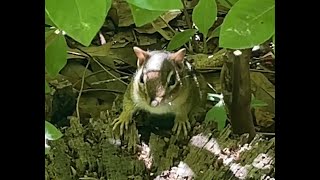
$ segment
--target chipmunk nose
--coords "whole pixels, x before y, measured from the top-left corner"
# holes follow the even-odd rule
[[[150,105],[153,107],[157,107],[160,103],[162,101],[163,97],[156,97],[152,100],[151,101]]]

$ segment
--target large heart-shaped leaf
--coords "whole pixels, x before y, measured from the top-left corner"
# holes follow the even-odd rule
[[[127,0],[128,3],[136,6],[140,8],[149,10],[158,11],[166,11],[176,9],[181,9],[183,8],[183,4],[182,4],[181,0],[160,0],[162,1],[154,0]]]
[[[45,0],[45,10],[48,16],[55,25],[60,29],[64,31],[71,37],[82,44],[88,46],[103,24],[108,10],[111,6],[111,0],[96,0],[92,1],[86,0]]]
[[[220,34],[219,45],[224,48],[237,49],[241,49],[250,48],[256,45],[262,44],[267,40],[274,34],[275,28],[275,0],[258,0],[260,1],[252,0],[239,0],[230,10],[224,20],[222,24]]]
[[[45,14],[45,24],[49,25],[54,27],[55,25],[54,24],[49,17],[46,11]]]

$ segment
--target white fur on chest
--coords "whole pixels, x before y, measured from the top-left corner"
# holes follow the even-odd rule
[[[156,107],[152,107],[139,97],[140,96],[136,94],[133,99],[134,99],[135,106],[140,109],[142,109],[154,114],[162,114],[171,113],[175,113],[182,107],[177,106],[174,102],[164,103]]]

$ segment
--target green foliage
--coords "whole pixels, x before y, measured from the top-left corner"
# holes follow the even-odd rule
[[[111,0],[96,0],[92,1],[80,0],[71,0],[67,1],[59,0],[45,0],[45,10],[48,16],[52,22],[56,25],[58,29],[65,31],[68,35],[85,46],[89,46],[92,40],[99,30],[103,24],[108,11],[111,6]]]
[[[64,67],[67,62],[67,46],[66,41],[64,37],[61,33],[57,34],[52,30],[48,32],[46,32],[46,39],[45,58],[45,64],[46,70],[49,75],[53,77],[57,75],[62,68]]]
[[[47,140],[56,140],[62,137],[63,136],[61,132],[53,125],[47,121],[45,121],[45,154],[47,154],[49,152],[50,148],[51,147],[47,145]]]
[[[254,0],[239,0],[230,10],[225,18],[221,28],[219,43],[220,47],[234,49],[239,49],[250,48],[254,46],[262,43],[271,38],[274,33],[275,29],[275,0],[262,0],[258,1]]]
[[[50,122],[46,121],[45,122],[45,137],[49,140],[57,140],[62,137],[62,133],[53,125]]]
[[[213,101],[219,101],[217,104],[208,111],[205,118],[205,122],[213,121],[217,122],[218,126],[218,130],[222,130],[224,127],[226,123],[227,117],[227,113],[225,108],[226,108],[224,103],[223,96],[218,94],[208,93],[207,98],[208,100]],[[268,104],[262,101],[255,98],[253,94],[252,93],[251,106],[252,107],[260,107],[267,106]]]
[[[62,137],[62,133],[53,125],[50,122],[46,121],[45,122],[45,128],[46,130],[45,135],[48,140],[57,140],[61,138]]]
[[[136,6],[143,9],[154,11],[166,11],[176,9],[182,9],[183,7],[181,0],[163,0],[159,1],[155,0],[127,0],[128,3]]]
[[[186,30],[182,32],[177,33],[171,40],[168,45],[167,49],[171,51],[172,50],[174,50],[182,46],[189,41],[192,36],[196,33],[196,30],[194,29],[190,29]]]
[[[51,25],[49,26],[55,27],[55,25],[54,24],[48,16],[47,12],[45,12],[45,24],[47,25]]]
[[[132,4],[130,4],[130,8],[132,13],[135,24],[139,27],[151,22],[157,19],[160,15],[164,13],[164,11],[156,11],[144,9],[138,7]]]
[[[192,16],[192,19],[195,24],[198,28],[200,32],[204,35],[205,39],[207,37],[208,31],[215,21],[217,16],[217,6],[215,0],[200,0],[196,6],[194,8]]]
[[[222,130],[224,127],[227,119],[227,115],[223,101],[224,100],[220,100],[217,104],[208,111],[205,118],[205,122],[213,121],[217,122],[218,126],[218,130]]]

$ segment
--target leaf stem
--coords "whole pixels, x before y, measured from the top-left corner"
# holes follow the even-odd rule
[[[90,63],[90,59],[89,59],[86,66],[82,76],[81,85],[81,86],[78,97],[77,96],[76,110],[77,116],[80,121],[79,105],[80,100],[84,85],[84,82],[86,70],[87,70]]]
[[[181,0],[181,1],[183,5],[183,12],[186,18],[186,22],[189,29],[192,29],[191,19],[187,11],[186,4],[185,6],[184,0]],[[193,52],[193,48],[191,43],[189,40],[189,48],[190,52]],[[194,35],[192,38],[192,41],[194,41]]]

